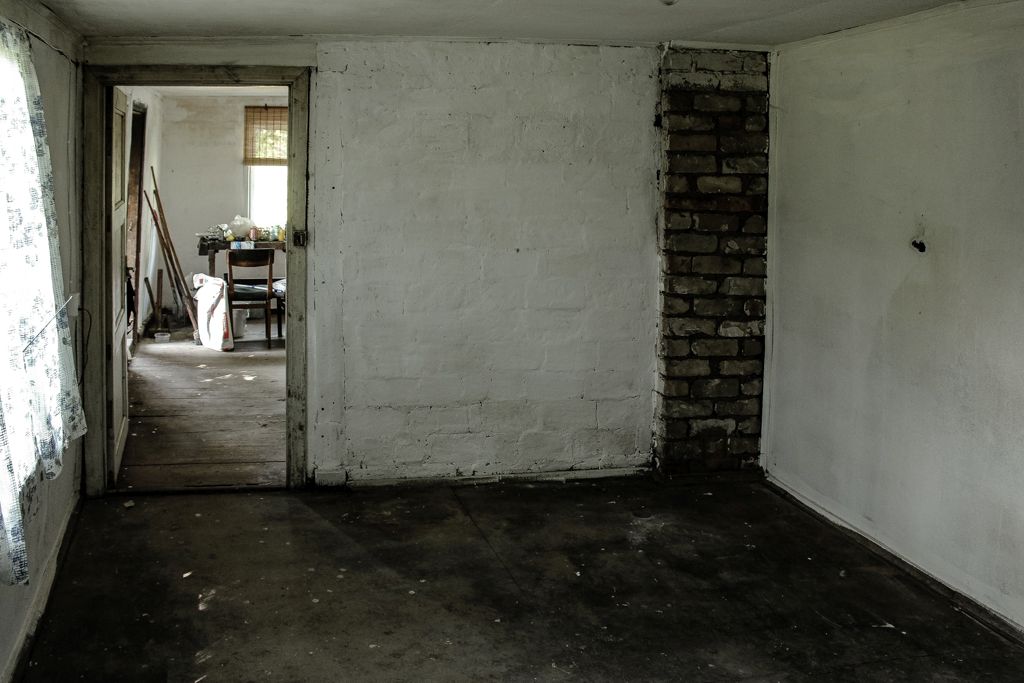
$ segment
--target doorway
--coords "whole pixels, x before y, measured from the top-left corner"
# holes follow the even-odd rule
[[[100,495],[111,490],[177,490],[284,485],[297,488],[307,482],[305,430],[306,358],[306,196],[309,69],[266,67],[86,67],[84,76],[86,185],[84,198],[85,262],[83,305],[93,314],[96,330],[87,350],[83,391],[90,428],[85,447],[85,478],[87,495]],[[277,337],[267,340],[261,332],[270,324],[235,316],[235,351],[216,351],[193,344],[192,325],[177,333],[170,324],[159,342],[142,331],[147,316],[164,326],[168,314],[187,311],[193,291],[183,292],[180,284],[197,272],[219,279],[227,268],[227,246],[220,261],[203,255],[202,266],[193,262],[199,233],[211,234],[210,227],[233,220],[221,213],[206,220],[184,217],[179,223],[175,255],[168,258],[166,242],[172,242],[166,203],[192,207],[197,195],[157,177],[161,174],[144,160],[155,191],[142,205],[117,200],[147,185],[134,186],[138,158],[145,159],[145,132],[118,130],[119,108],[126,109],[124,91],[217,89],[226,95],[233,87],[264,88],[279,87],[287,117],[287,224],[276,233],[278,273],[286,271],[288,283],[284,320],[276,320]],[[158,205],[152,214],[160,254],[167,271],[176,270],[176,283],[165,273],[147,288],[145,217],[149,203]],[[123,295],[125,265],[133,260],[136,299],[128,304]],[[260,233],[250,244],[230,244],[241,249],[265,248],[270,235]],[[132,309],[133,319],[124,333],[117,326],[120,310]],[[188,254],[192,258],[187,271],[173,262]],[[130,371],[128,336],[135,340]],[[152,125],[153,111],[147,108],[145,125]],[[121,157],[127,172],[118,178]]]

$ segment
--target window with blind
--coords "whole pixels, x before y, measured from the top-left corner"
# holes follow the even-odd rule
[[[276,106],[246,106],[245,111],[245,134],[243,163],[250,166],[287,166],[288,138],[288,108]]]
[[[247,169],[248,189],[248,216],[258,227],[285,226],[287,218],[288,113],[288,107],[272,106],[247,106],[245,112],[243,163]]]

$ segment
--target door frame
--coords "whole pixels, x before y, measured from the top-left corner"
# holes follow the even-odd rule
[[[289,278],[286,345],[286,456],[287,487],[298,488],[309,485],[307,430],[307,263],[305,246],[308,242],[308,153],[310,82],[310,67],[159,65],[87,65],[83,67],[83,272],[82,276],[83,308],[91,314],[92,340],[87,339],[84,355],[83,400],[89,428],[84,441],[84,471],[85,491],[88,496],[101,496],[109,489],[108,464],[110,459],[108,406],[112,387],[108,386],[111,314],[107,278],[111,255],[106,243],[111,228],[107,206],[110,187],[106,174],[107,116],[106,92],[112,87],[191,85],[276,85],[289,87],[288,231],[292,242],[286,253]]]
[[[107,446],[111,456],[107,463],[108,480],[116,481],[130,427],[128,408],[128,316],[127,295],[126,244],[128,217],[128,171],[131,139],[129,135],[131,124],[128,93],[123,88],[110,88],[104,93],[109,115],[105,117],[104,124],[110,140],[118,144],[109,146],[110,152],[105,158],[104,177],[118,181],[112,188],[112,196],[105,200],[106,226],[104,248],[110,255],[109,271],[104,274],[107,316],[104,323],[104,337],[108,339],[107,356],[110,360],[105,367],[105,379],[111,388],[106,416],[110,420]],[[117,363],[124,363],[122,368],[115,367]]]

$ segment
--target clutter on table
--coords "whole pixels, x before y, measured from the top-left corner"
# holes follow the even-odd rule
[[[207,255],[211,250],[215,251],[226,248],[235,249],[250,249],[257,248],[255,243],[264,242],[285,242],[287,238],[287,232],[285,226],[277,225],[266,227],[258,227],[247,217],[236,215],[234,219],[229,223],[212,226],[204,233],[195,233],[199,239],[199,255]]]

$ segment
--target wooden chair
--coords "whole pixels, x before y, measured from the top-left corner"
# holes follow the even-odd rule
[[[286,291],[279,291],[275,289],[272,294],[276,298],[277,326],[277,332],[279,338],[283,337],[282,327],[283,325],[283,315],[286,310]]]
[[[253,250],[230,250],[226,251],[228,271],[225,278],[228,284],[227,291],[229,316],[234,320],[233,313],[235,309],[264,309],[267,346],[271,347],[271,305],[275,298],[272,286],[274,254],[274,249],[255,249]],[[266,278],[235,278],[234,268],[263,268],[267,269]],[[278,328],[280,337],[280,320],[281,310],[278,308]]]

